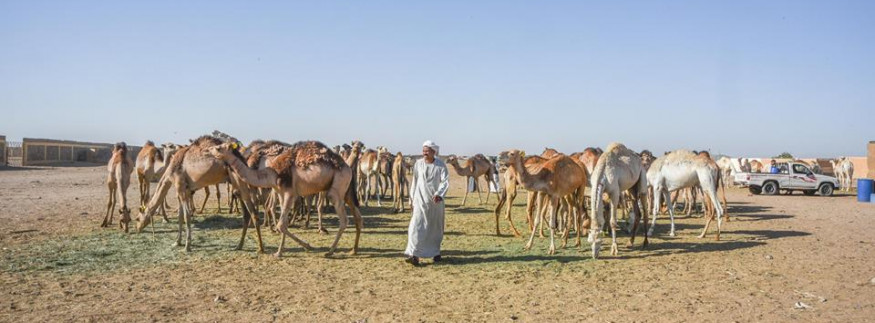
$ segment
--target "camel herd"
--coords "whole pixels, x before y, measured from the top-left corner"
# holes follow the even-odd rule
[[[141,201],[136,227],[138,232],[150,225],[153,216],[160,212],[167,222],[167,194],[173,186],[177,197],[177,236],[175,244],[191,251],[192,219],[195,212],[193,194],[199,190],[228,182],[231,212],[236,205],[243,215],[243,226],[237,249],[242,249],[249,226],[255,227],[258,253],[264,252],[259,222],[282,236],[275,256],[281,257],[287,237],[308,251],[313,247],[289,230],[293,222],[306,216],[305,228],[309,228],[310,212],[315,205],[319,232],[328,233],[322,226],[322,211],[332,207],[339,219],[339,227],[327,255],[335,253],[342,235],[349,224],[348,215],[352,213],[356,235],[350,254],[357,253],[363,222],[360,207],[367,207],[372,197],[380,207],[384,198],[391,198],[393,212],[405,212],[404,201],[409,184],[407,176],[414,159],[399,153],[392,154],[382,145],[370,150],[358,141],[331,148],[317,141],[306,141],[290,144],[279,141],[255,141],[246,147],[229,136],[206,135],[191,141],[188,145],[164,144],[158,147],[149,140],[132,163],[125,143],[115,144],[108,166],[109,203],[101,227],[111,225],[116,203],[121,201],[119,227],[127,233],[131,218],[126,196],[131,174],[136,169]],[[607,230],[611,238],[611,255],[618,255],[617,236],[619,209],[626,210],[627,229],[631,235],[628,246],[632,247],[640,223],[644,228],[643,246],[647,246],[659,213],[668,213],[670,220],[669,236],[675,236],[674,211],[678,199],[685,198],[684,205],[692,210],[697,195],[701,196],[706,222],[700,238],[704,237],[712,221],[716,219],[716,237],[718,241],[726,207],[725,186],[730,166],[725,157],[715,162],[707,152],[674,151],[657,158],[648,151],[636,152],[619,143],[611,143],[606,149],[590,148],[567,155],[548,148],[540,155],[527,155],[522,150],[510,150],[499,153],[495,162],[480,153],[462,162],[454,155],[447,156],[446,161],[458,175],[478,183],[481,176],[490,187],[501,169],[504,180],[494,211],[496,235],[501,235],[499,219],[502,210],[514,236],[522,236],[511,219],[511,208],[519,186],[527,191],[526,219],[530,234],[524,249],[530,250],[536,235],[544,236],[544,221],[549,232],[549,255],[556,252],[556,235],[560,235],[563,249],[573,231],[576,235],[576,247],[581,247],[581,235],[591,244],[593,258],[598,258],[602,243],[601,235]],[[845,160],[836,161],[837,168],[851,174],[853,167],[843,170]],[[154,194],[149,192],[152,181],[158,182]],[[724,186],[722,201],[718,201],[718,190]],[[479,185],[474,185],[481,205]],[[466,204],[468,189],[461,205]],[[487,189],[486,204],[491,193]],[[259,217],[259,206],[264,216]]]

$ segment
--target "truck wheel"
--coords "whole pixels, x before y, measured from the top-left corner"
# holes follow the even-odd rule
[[[758,195],[762,193],[762,189],[760,187],[754,186],[749,186],[748,188],[750,193],[757,195]]]
[[[812,196],[816,194],[817,190],[803,190],[803,193],[808,196]]]
[[[774,181],[770,181],[763,184],[762,189],[762,193],[766,195],[773,195],[777,194],[779,189],[777,183],[773,182]]]
[[[830,196],[833,194],[834,188],[831,184],[827,183],[822,183],[818,189],[818,190],[822,197],[823,196]]]

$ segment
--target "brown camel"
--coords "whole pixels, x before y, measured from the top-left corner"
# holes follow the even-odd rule
[[[519,237],[522,234],[516,229],[511,216],[511,209],[517,193],[517,188],[519,185],[518,175],[514,172],[507,169],[508,151],[499,153],[498,162],[505,170],[504,174],[505,186],[498,195],[498,203],[494,211],[495,217],[496,235],[501,235],[499,227],[499,215],[503,206],[507,203],[506,215],[505,217],[508,221],[515,236]],[[548,159],[538,156],[524,156],[523,163],[530,172],[537,172]],[[537,195],[530,190],[527,194],[527,205],[526,209],[528,226],[530,230],[533,226],[533,216],[535,205]]]
[[[479,177],[484,177],[488,187],[492,184],[493,180],[492,175],[495,171],[494,166],[483,154],[477,154],[466,160],[464,167],[460,166],[457,156],[451,155],[446,159],[446,163],[452,166],[452,167],[458,175],[466,177],[466,185],[473,179],[480,204],[484,203],[479,188]],[[466,186],[464,198],[461,205],[464,206],[466,202],[469,191]],[[487,189],[486,203],[488,203],[491,190]]]
[[[127,233],[130,220],[130,210],[127,206],[126,192],[129,186],[131,174],[133,170],[133,164],[128,155],[128,149],[124,141],[114,145],[111,157],[108,163],[107,168],[108,173],[106,182],[109,190],[109,199],[105,216],[100,227],[107,227],[112,224],[113,210],[117,202],[117,198],[121,200],[119,227]]]
[[[149,202],[146,210],[138,216],[138,232],[148,225],[158,206],[163,203],[171,185],[175,187],[179,201],[178,218],[178,233],[175,245],[180,247],[184,222],[186,234],[185,249],[188,253],[191,249],[191,227],[194,210],[193,193],[201,188],[230,180],[237,190],[244,205],[242,233],[237,248],[241,250],[250,221],[255,224],[258,246],[257,253],[263,253],[263,247],[260,228],[257,224],[257,218],[248,187],[236,176],[230,174],[225,163],[208,153],[209,148],[223,143],[222,139],[207,135],[194,140],[191,145],[181,148],[171,159],[154,195]]]
[[[392,189],[392,182],[391,180],[394,157],[385,147],[378,147],[378,170],[377,175],[379,179],[379,190],[377,193],[382,198],[387,195],[388,191]]]
[[[268,160],[267,167],[262,169],[253,169],[247,166],[242,157],[233,148],[232,144],[216,145],[209,149],[211,155],[226,162],[231,168],[244,182],[257,187],[272,187],[283,196],[280,217],[279,229],[283,234],[276,256],[281,257],[284,247],[286,235],[307,250],[311,249],[310,245],[289,232],[289,210],[297,196],[307,196],[326,191],[336,208],[340,221],[340,225],[334,241],[326,256],[332,255],[336,250],[337,245],[348,223],[344,202],[349,206],[355,219],[356,231],[356,238],[350,254],[356,254],[362,225],[355,188],[352,184],[352,169],[335,153],[322,143],[315,141],[303,141],[290,146],[272,160]]]
[[[557,214],[559,207],[560,199],[585,188],[586,177],[584,171],[571,158],[561,154],[547,160],[537,173],[531,173],[523,164],[524,152],[517,150],[507,151],[508,171],[515,172],[520,184],[528,190],[542,192],[549,196],[550,204],[550,236],[551,240],[549,254],[555,254],[554,232],[557,225]],[[541,217],[537,216],[528,242],[525,247],[525,251],[531,248],[537,228],[541,221]],[[568,212],[573,212],[574,208],[570,208]]]
[[[371,177],[374,177],[376,196],[377,194],[377,205],[381,207],[381,202],[379,194],[379,184],[380,178],[378,174],[379,170],[379,154],[378,150],[368,149],[361,153],[359,160],[359,176],[358,181],[359,197],[364,201],[364,205],[368,206],[371,194]]]
[[[138,154],[135,162],[140,200],[140,212],[144,210],[151,196],[150,187],[153,181],[157,182],[161,177],[165,171],[165,167],[174,153],[178,150],[178,146],[172,143],[168,143],[162,144],[160,149],[151,141],[147,141]],[[166,205],[161,205],[161,212],[165,222],[169,222],[166,215]]]
[[[406,176],[406,172],[404,162],[404,155],[399,151],[395,156],[392,171],[393,195],[393,201],[394,199],[393,207],[396,213],[403,212],[405,211],[404,200],[404,190],[407,189],[409,194],[409,188],[407,188],[408,182]]]

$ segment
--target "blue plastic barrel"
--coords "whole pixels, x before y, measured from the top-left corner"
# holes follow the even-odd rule
[[[857,185],[858,195],[858,202],[871,202],[871,196],[873,193],[873,179],[858,179]]]

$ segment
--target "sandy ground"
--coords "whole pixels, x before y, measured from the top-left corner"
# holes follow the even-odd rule
[[[609,322],[658,321],[744,322],[759,321],[868,321],[875,317],[875,252],[875,204],[855,203],[855,197],[749,196],[745,189],[728,191],[733,221],[725,225],[721,241],[697,238],[703,219],[680,217],[677,237],[667,237],[667,220],[661,221],[648,249],[624,247],[628,237],[621,235],[619,256],[592,260],[587,249],[561,248],[556,256],[546,255],[548,241],[538,238],[532,251],[523,252],[523,238],[493,235],[493,196],[488,206],[478,206],[476,196],[460,208],[463,179],[453,176],[444,249],[448,262],[416,268],[403,263],[400,256],[406,241],[407,214],[390,214],[389,208],[365,207],[365,227],[358,256],[323,257],[338,224],[335,215],[327,215],[326,224],[332,235],[320,235],[313,230],[293,229],[318,249],[309,253],[288,242],[283,259],[255,254],[254,235],[250,234],[243,251],[232,251],[240,230],[239,215],[215,213],[215,201],[211,200],[205,215],[196,217],[194,249],[190,255],[172,246],[176,225],[158,223],[155,236],[148,232],[126,235],[113,228],[98,228],[106,204],[105,166],[0,170],[0,321],[268,321],[275,320],[336,321],[605,321]],[[518,227],[524,227],[523,198],[517,198],[514,215]],[[275,252],[279,236],[265,232],[266,251]],[[347,231],[340,243],[343,252],[352,246],[353,231]],[[135,183],[127,194],[133,207],[139,202]],[[808,309],[794,309],[796,302],[807,304]]]

